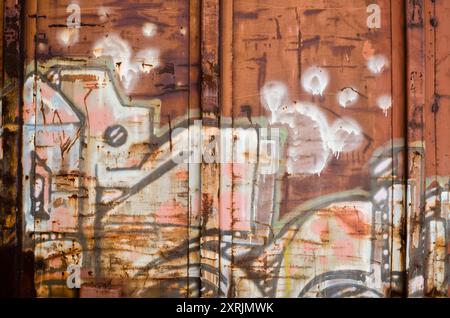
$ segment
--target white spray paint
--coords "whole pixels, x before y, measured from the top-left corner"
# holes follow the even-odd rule
[[[288,131],[286,169],[289,174],[320,174],[325,168],[332,154],[338,157],[341,152],[353,151],[361,145],[364,137],[362,131],[357,122],[349,118],[339,118],[331,126],[321,109],[312,103],[302,102],[290,102],[288,90],[285,84],[277,81],[272,81],[265,84],[261,90],[261,101],[265,108],[271,112],[271,124],[278,124],[285,125]],[[326,70],[316,67],[310,67],[302,76],[302,84],[305,90],[314,95],[322,95],[329,82],[329,77]],[[356,90],[349,88],[342,90],[338,98],[342,107],[355,103],[358,98]]]
[[[99,7],[97,11],[97,15],[98,15],[101,22],[106,22],[108,20],[110,13],[108,8],[102,6],[100,7]]]
[[[349,152],[355,150],[360,146],[363,141],[363,135],[361,129],[357,123],[353,119],[347,118],[340,118],[335,121],[330,128],[328,134],[328,145],[334,155],[338,158],[341,152]]]
[[[156,67],[159,65],[159,51],[155,49],[147,49],[139,51],[136,55],[136,61],[140,63],[140,68],[141,72],[148,74],[149,73]]]
[[[295,112],[295,116],[288,116],[295,118],[295,126],[289,130],[289,139],[287,167],[288,173],[315,174],[320,174],[326,166],[330,156],[330,151],[327,144],[328,132],[328,125],[327,120],[319,108],[312,104],[308,103],[296,103],[294,106]]]
[[[288,93],[286,85],[280,82],[274,81],[266,83],[263,87],[261,91],[261,101],[264,106],[271,112],[271,122],[274,123],[277,121],[277,116],[280,110],[285,106],[288,101]]]
[[[328,73],[325,69],[318,67],[310,67],[302,76],[302,85],[305,90],[306,91],[314,95],[322,95],[328,85],[329,81],[329,77]]]
[[[95,57],[106,56],[111,57],[118,73],[121,81],[126,90],[130,90],[137,79],[140,72],[146,73],[150,73],[153,69],[159,65],[159,52],[155,49],[146,49],[138,52],[134,58],[133,53],[128,43],[118,35],[112,34],[107,37],[105,37],[97,42],[94,46],[93,52]]]
[[[382,109],[386,117],[388,112],[388,111],[392,106],[392,97],[389,95],[382,95],[384,96],[380,96],[377,101],[377,106],[381,109]]]
[[[374,175],[378,175],[385,171],[386,170],[392,167],[392,158],[387,158],[378,163],[378,164],[374,169],[373,173]]]
[[[67,18],[66,23],[68,28],[76,28],[76,29],[80,28],[81,24],[81,9],[79,5],[75,3],[74,3],[67,5],[66,12],[70,14]]]
[[[357,91],[353,88],[348,87],[341,90],[337,95],[339,104],[341,107],[345,108],[352,105],[356,103],[358,99],[358,95]]]
[[[375,74],[379,74],[386,68],[388,64],[388,60],[385,56],[381,54],[377,54],[370,57],[367,62],[367,66],[371,72]]]
[[[75,44],[79,41],[79,29],[73,28],[66,28],[68,29],[63,29],[58,31],[56,36],[58,41],[61,46],[67,47],[71,46]]]
[[[155,36],[157,32],[157,26],[153,23],[148,22],[143,25],[142,30],[144,36],[149,38]]]

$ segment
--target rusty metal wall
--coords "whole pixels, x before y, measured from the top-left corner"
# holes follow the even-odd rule
[[[446,137],[448,57],[446,16],[450,6],[441,1],[292,0],[201,0],[137,1],[7,0],[3,5],[1,149],[1,257],[10,260],[1,264],[0,278],[17,296],[66,297],[448,297],[448,195],[449,175],[446,161],[450,148]],[[17,271],[12,280],[5,279],[10,271]]]
[[[408,273],[408,295],[420,297],[425,296],[432,297],[450,295],[448,282],[449,260],[449,234],[448,230],[449,210],[449,171],[448,158],[450,154],[450,143],[445,136],[448,129],[449,110],[448,71],[450,65],[448,59],[448,38],[450,34],[447,20],[450,4],[445,1],[407,1],[407,30],[408,48],[407,69],[408,122],[408,189],[407,194],[409,199],[408,210],[408,255],[407,259]]]

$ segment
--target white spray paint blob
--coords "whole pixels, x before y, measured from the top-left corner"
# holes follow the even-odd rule
[[[95,57],[108,56],[112,58],[114,64],[124,88],[127,90],[131,89],[138,76],[139,72],[148,73],[153,69],[159,65],[159,52],[154,49],[146,49],[138,52],[133,59],[132,53],[133,53],[128,43],[119,36],[115,34],[112,34],[100,40],[94,45],[93,53]]]
[[[322,95],[328,85],[329,81],[329,77],[328,73],[325,69],[318,67],[311,67],[306,70],[302,76],[301,82],[304,89],[308,92],[314,95]]]
[[[388,199],[388,194],[387,190],[384,187],[379,190],[378,190],[374,196],[375,203],[376,202],[382,202]]]
[[[147,50],[142,50],[137,53],[136,56],[136,60],[140,63],[141,67],[141,72],[148,74],[156,67],[159,65],[159,51],[155,49],[145,49]]]
[[[271,122],[285,125],[288,130],[286,168],[288,173],[293,174],[320,175],[325,168],[332,154],[339,155],[339,153],[352,151],[356,149],[362,144],[364,136],[360,127],[354,120],[347,118],[338,119],[330,126],[326,116],[319,107],[311,103],[305,102],[290,102],[286,85],[280,82],[272,81],[264,85],[261,90],[261,101],[265,108],[271,112]],[[326,73],[314,72],[320,76],[325,75],[327,77]],[[324,77],[321,79],[316,79],[320,82]]]
[[[57,33],[57,39],[60,45],[67,47],[71,46],[75,44],[79,41],[79,29],[75,28],[64,28],[66,29],[59,30]]]
[[[384,96],[380,96],[377,101],[377,106],[381,109],[383,110],[385,116],[387,116],[388,111],[392,106],[392,97],[389,95],[382,95]]]
[[[98,16],[101,22],[106,22],[108,20],[109,16],[109,9],[102,6],[98,8],[97,13]]]
[[[262,87],[261,92],[261,101],[265,108],[271,112],[271,123],[277,122],[277,115],[283,106],[287,103],[288,99],[288,91],[286,85],[280,82],[276,81],[272,81],[267,83]]]
[[[143,24],[142,31],[144,36],[149,38],[155,36],[157,32],[157,26],[153,23],[148,23],[150,22]]]
[[[290,126],[289,132],[288,149],[288,156],[286,165],[288,173],[295,174],[320,174],[324,169],[329,159],[329,149],[326,142],[328,131],[328,126],[327,119],[318,107],[313,104],[301,102],[294,105],[295,113],[282,117],[289,120],[290,124],[294,118],[294,125]]]
[[[352,88],[348,87],[341,90],[337,95],[339,104],[341,107],[345,108],[354,104],[357,102],[359,96],[356,90]]]
[[[378,54],[379,55],[375,55],[369,58],[367,62],[367,66],[372,73],[376,74],[380,74],[388,64],[388,60],[387,59],[384,55]]]
[[[348,118],[340,118],[335,121],[332,125],[329,130],[328,139],[328,146],[334,155],[338,158],[340,153],[345,152],[349,152],[355,150],[360,147],[363,141],[363,136],[362,131],[357,122],[352,119]]]

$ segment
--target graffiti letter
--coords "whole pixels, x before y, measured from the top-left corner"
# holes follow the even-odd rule
[[[381,10],[379,5],[375,4],[370,4],[367,8],[367,13],[371,13],[367,19],[367,27],[370,29],[379,28],[377,29],[381,28]]]
[[[77,4],[72,3],[67,7],[66,12],[70,14],[67,19],[67,27],[70,28],[76,28],[76,29],[80,28],[81,22],[81,10],[79,5]]]
[[[68,266],[67,270],[70,274],[66,281],[67,287],[71,289],[77,288],[78,290],[81,286],[81,282],[80,273],[81,272],[80,267],[79,265],[75,265],[73,264]]]

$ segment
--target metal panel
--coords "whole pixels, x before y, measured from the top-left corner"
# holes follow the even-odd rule
[[[450,3],[430,0],[295,0],[189,0],[104,1],[100,0],[6,0],[0,4],[2,14],[0,158],[1,168],[0,226],[1,230],[0,255],[0,277],[1,295],[57,297],[448,297],[448,284],[449,142],[446,137],[448,116],[448,16]]]
[[[436,297],[449,295],[448,282],[448,246],[449,166],[446,159],[450,153],[449,139],[444,137],[448,127],[449,112],[448,103],[449,95],[447,90],[449,61],[448,60],[448,43],[449,31],[447,18],[450,8],[448,2],[422,1],[408,1],[407,19],[408,25],[408,126],[408,196],[409,200],[408,207],[408,295],[414,297]]]
[[[401,229],[404,209],[403,160],[404,151],[402,65],[402,30],[392,26],[402,20],[402,6],[390,1],[378,1],[375,7],[363,1],[288,1],[227,1],[222,16],[227,23],[223,28],[223,82],[222,119],[231,117],[231,125],[258,130],[263,128],[278,129],[282,137],[280,166],[276,174],[251,176],[244,165],[233,164],[228,177],[225,172],[220,176],[231,180],[221,186],[231,188],[229,197],[221,208],[221,216],[232,213],[231,233],[224,240],[230,245],[229,260],[222,262],[223,275],[227,278],[224,294],[230,296],[316,297],[321,296],[388,296],[402,291],[403,270]],[[251,198],[252,207],[241,203]],[[380,13],[379,26],[376,19]]]

